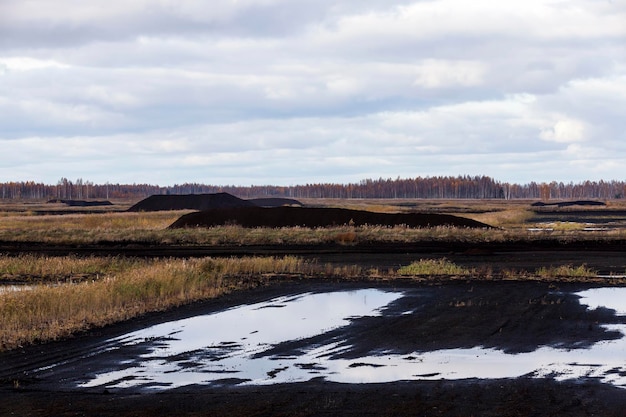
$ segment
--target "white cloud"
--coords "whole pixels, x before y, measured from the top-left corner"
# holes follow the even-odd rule
[[[559,118],[550,128],[542,130],[540,134],[540,138],[547,141],[552,141],[562,143],[567,143],[584,141],[586,139],[585,128],[585,124],[578,120],[566,118]]]
[[[47,68],[68,68],[69,66],[53,60],[46,60],[29,57],[21,57],[12,57],[0,58],[0,68],[3,68],[7,71],[24,71],[39,70]]]
[[[413,84],[427,88],[433,88],[459,86],[476,86],[482,84],[485,71],[484,67],[480,62],[462,61],[457,62],[438,60],[427,60],[418,66],[417,70],[418,74]]]

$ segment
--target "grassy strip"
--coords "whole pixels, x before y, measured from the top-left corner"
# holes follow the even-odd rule
[[[3,226],[0,218],[0,241],[11,242],[38,242],[63,245],[97,244],[104,242],[114,242],[126,244],[137,242],[142,244],[165,245],[209,245],[213,246],[226,245],[291,245],[336,243],[350,245],[362,243],[405,243],[428,241],[479,243],[485,242],[534,241],[549,239],[564,241],[605,240],[622,239],[626,238],[626,229],[582,233],[577,230],[554,230],[548,233],[532,233],[523,228],[507,229],[474,229],[450,227],[419,228],[371,226],[354,227],[346,226],[310,229],[301,227],[275,228],[245,228],[238,226],[222,226],[210,228],[168,229],[155,227],[151,225],[104,229],[81,227],[75,227],[68,230],[63,227],[65,223],[40,225],[36,228],[18,228]]]
[[[97,279],[102,276],[123,272],[142,264],[141,260],[135,258],[117,257],[87,257],[67,256],[63,257],[43,256],[26,254],[15,257],[7,256],[0,256],[0,281],[41,282],[73,282],[86,279]]]
[[[295,257],[282,258],[204,259],[181,260],[177,259],[136,261],[133,265],[106,274],[98,280],[82,282],[77,284],[39,285],[29,290],[0,293],[0,351],[42,341],[55,340],[83,330],[125,320],[150,311],[159,311],[194,301],[218,296],[227,292],[258,285],[264,274],[288,274],[312,271],[314,267]]]
[[[12,213],[8,216],[0,217],[0,240],[19,242],[74,243],[96,243],[102,241],[141,241],[147,238],[154,239],[153,233],[163,230],[183,214],[189,211],[176,211],[172,212],[128,213],[78,214],[33,216],[33,215]]]
[[[421,259],[406,266],[399,268],[396,272],[397,275],[407,277],[423,277],[427,276],[434,277],[440,276],[455,277],[470,277],[473,279],[492,279],[496,278],[490,270],[477,270],[465,268],[454,263],[444,258],[439,259]],[[553,279],[572,280],[590,278],[594,278],[598,276],[598,271],[592,269],[583,264],[579,266],[566,265],[537,268],[534,272],[522,271],[503,271],[498,278],[509,280],[531,280],[536,279],[549,280]]]

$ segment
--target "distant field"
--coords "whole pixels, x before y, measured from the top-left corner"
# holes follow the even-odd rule
[[[345,232],[354,234],[347,243],[382,242],[407,242],[428,239],[444,240],[497,241],[544,238],[591,239],[620,239],[626,237],[626,201],[609,201],[605,207],[536,208],[531,206],[534,201],[516,200],[445,200],[307,199],[301,200],[307,207],[335,207],[386,213],[401,213],[412,212],[450,214],[475,220],[498,228],[493,230],[451,229],[447,228],[413,229],[400,227],[388,228],[376,226],[351,227],[341,226],[320,229],[282,228],[277,230],[261,229],[246,229],[235,226],[223,226],[210,228],[170,230],[166,228],[188,211],[170,211],[129,213],[124,211],[136,201],[115,201],[113,206],[95,207],[69,207],[62,204],[47,204],[43,202],[12,202],[0,204],[0,242],[43,242],[49,244],[97,244],[103,242],[138,242],[165,245],[234,245],[277,244],[320,244],[345,240]]]

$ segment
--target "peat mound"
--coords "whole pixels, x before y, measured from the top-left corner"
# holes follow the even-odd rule
[[[135,212],[163,211],[174,210],[197,210],[201,211],[205,210],[244,207],[270,207],[293,206],[302,206],[302,203],[294,199],[282,198],[261,198],[246,200],[239,198],[228,193],[208,193],[206,194],[166,195],[153,195],[139,202],[128,209],[128,211]]]
[[[297,200],[293,199],[285,198],[256,198],[252,199],[248,199],[247,201],[251,202],[255,205],[261,207],[271,207],[292,206],[298,206],[302,208],[303,204]]]
[[[583,206],[606,206],[606,203],[598,201],[590,200],[578,200],[576,201],[565,201],[550,203],[541,202],[536,202],[530,205],[536,207],[558,207]]]
[[[106,206],[114,205],[113,203],[107,200],[101,201],[96,201],[76,200],[57,199],[53,199],[46,202],[50,204],[59,203],[66,204],[67,206],[78,207]]]
[[[204,210],[243,207],[255,207],[253,203],[239,198],[227,193],[214,193],[212,194],[198,194],[176,195],[153,195],[139,202],[128,209],[131,212],[137,212],[179,210]]]
[[[172,224],[169,228],[202,227],[209,227],[230,224],[234,224],[246,227],[268,227],[272,228],[285,227],[322,227],[348,225],[360,226],[367,225],[396,226],[401,225],[414,228],[444,226],[479,228],[492,227],[486,224],[469,219],[451,215],[439,214],[406,213],[390,214],[335,208],[317,208],[283,207],[268,208],[254,207],[238,207],[229,209],[212,209],[184,215]]]

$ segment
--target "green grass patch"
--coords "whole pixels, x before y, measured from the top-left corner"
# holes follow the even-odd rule
[[[473,271],[455,264],[444,258],[445,259],[422,259],[400,268],[397,270],[397,274],[403,276],[413,276],[436,275],[459,275],[463,276],[470,275]]]
[[[558,278],[562,277],[569,278],[575,278],[596,277],[598,274],[598,272],[594,270],[589,268],[584,264],[579,266],[565,265],[547,268],[543,267],[536,270],[536,275],[542,278]]]

